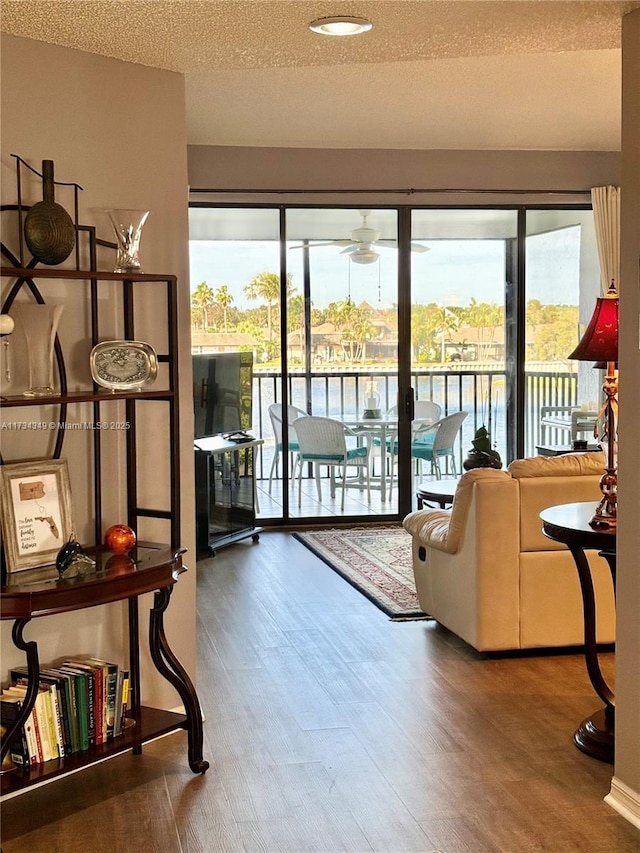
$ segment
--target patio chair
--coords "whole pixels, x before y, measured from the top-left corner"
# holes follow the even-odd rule
[[[412,457],[417,460],[418,474],[422,474],[422,461],[429,461],[431,465],[431,471],[437,479],[442,479],[441,462],[443,458],[450,458],[453,477],[457,475],[454,451],[453,447],[457,436],[468,413],[463,410],[449,415],[432,424],[417,428],[414,432],[412,438]]]
[[[414,403],[414,419],[412,422],[412,443],[416,436],[420,434],[423,429],[438,422],[441,416],[441,406],[433,401],[427,400],[416,400]],[[394,478],[398,449],[397,430],[387,441],[387,454],[390,461],[390,475],[389,500],[391,500],[392,491],[394,486]],[[393,406],[387,413],[387,417],[397,417],[397,407]]]
[[[569,406],[542,406],[540,412],[541,444],[548,444],[551,436],[557,442],[560,432],[563,433],[562,440],[568,432],[571,443],[581,435],[594,437],[594,428],[599,415],[598,411]]]
[[[368,503],[371,499],[370,482],[371,438],[368,433],[354,430],[337,420],[324,417],[308,416],[294,420],[293,427],[297,436],[299,448],[298,455],[298,506],[301,506],[301,490],[304,462],[311,462],[314,467],[318,501],[322,501],[320,474],[321,466],[326,465],[330,471],[330,482],[331,498],[335,497],[336,483],[335,470],[340,467],[342,492],[341,509],[344,510],[345,494],[346,488],[352,485],[366,486]],[[357,483],[347,480],[347,470],[350,466],[359,468],[359,473],[364,474],[364,482],[359,477]]]
[[[267,408],[276,442],[269,475],[268,493],[271,494],[273,477],[278,465],[283,449],[282,433],[283,415],[283,405],[275,402]],[[294,478],[298,449],[297,436],[292,426],[293,422],[299,418],[308,416],[306,412],[292,405],[287,405],[288,435],[287,451],[290,455],[290,462],[289,469],[292,482]]]

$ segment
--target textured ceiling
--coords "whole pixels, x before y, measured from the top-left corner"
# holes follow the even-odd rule
[[[179,0],[2,0],[1,29],[5,32],[186,74],[189,141],[194,144],[402,148],[509,148],[614,149],[619,145],[620,103],[620,31],[622,14],[640,6],[640,2],[546,2],[474,0],[366,0],[350,2]],[[311,19],[342,13],[367,17],[375,24],[371,32],[358,37],[326,38],[307,30]]]

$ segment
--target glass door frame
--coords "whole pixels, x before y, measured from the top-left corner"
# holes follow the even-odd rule
[[[508,460],[524,456],[525,446],[526,386],[525,377],[526,329],[526,222],[527,210],[592,210],[590,203],[556,203],[538,204],[528,201],[521,204],[372,204],[375,209],[395,210],[397,217],[398,372],[398,439],[400,448],[410,448],[414,395],[411,379],[411,312],[412,304],[410,243],[412,238],[411,219],[413,210],[511,210],[517,214],[517,236],[506,241],[505,322],[505,372],[508,391],[505,401],[505,411]],[[359,210],[366,202],[340,204],[338,200],[330,203],[217,202],[191,201],[188,206],[196,208],[270,209],[279,212],[280,305],[281,400],[285,409],[289,401],[290,377],[287,340],[287,252],[286,214],[289,209],[322,209]],[[411,476],[411,453],[406,449],[398,455],[398,511],[380,517],[388,521],[399,521],[412,510],[413,496],[410,492]],[[305,320],[305,370],[308,411],[311,404],[311,359],[310,318],[311,314],[310,269],[307,256],[304,261],[303,284]],[[274,526],[321,523],[326,523],[326,519],[290,517],[288,489],[283,489],[283,518],[266,519]],[[346,522],[351,523],[372,518],[366,515],[346,517]],[[283,453],[283,476],[288,476],[288,460]],[[338,524],[345,520],[336,516],[332,521]]]

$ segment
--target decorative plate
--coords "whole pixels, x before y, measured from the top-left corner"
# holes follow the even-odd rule
[[[90,357],[90,367],[92,376],[95,383],[112,391],[137,390],[154,382],[157,376],[158,366],[156,353],[149,344],[141,341],[102,341],[92,349]]]

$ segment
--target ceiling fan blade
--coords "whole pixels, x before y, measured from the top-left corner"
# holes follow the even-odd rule
[[[294,249],[299,249],[303,248],[321,246],[334,245],[334,241],[315,241],[312,242],[290,246],[289,248]]]
[[[411,251],[414,251],[418,253],[421,253],[429,251],[429,247],[423,245],[423,244],[413,241],[410,244]],[[376,245],[379,245],[394,248],[398,247],[397,241],[390,239],[381,239],[376,241]]]

